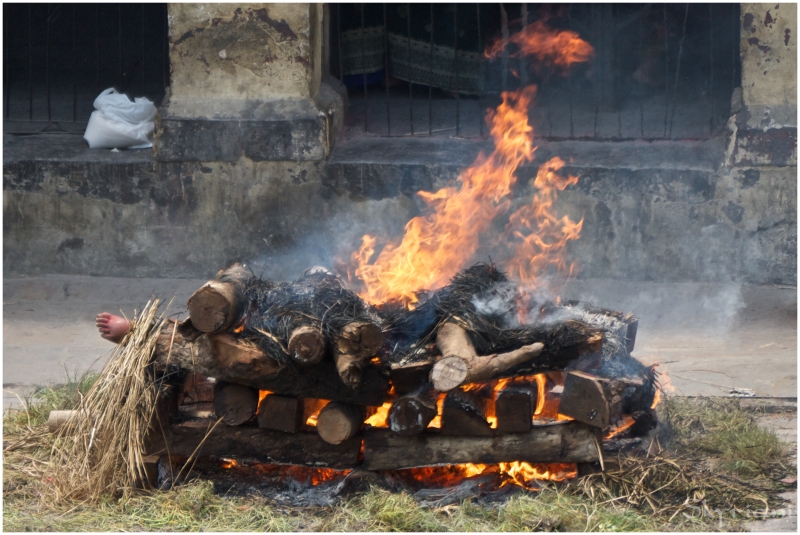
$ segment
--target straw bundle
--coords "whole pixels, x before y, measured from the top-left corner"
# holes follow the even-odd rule
[[[156,402],[160,388],[166,388],[155,380],[151,363],[157,337],[165,323],[165,317],[157,315],[160,301],[156,299],[148,303],[132,322],[132,328],[115,350],[100,376],[80,404],[74,416],[61,428],[52,448],[49,475],[56,501],[68,499],[94,500],[105,494],[117,495],[130,493],[136,482],[146,480],[143,463],[144,443],[151,424],[158,427],[155,415]]]

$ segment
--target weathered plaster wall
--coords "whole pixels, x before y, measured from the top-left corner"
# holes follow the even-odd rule
[[[318,37],[312,41],[311,36],[317,32],[319,6],[315,4],[296,3],[243,4],[231,3],[171,3],[168,8],[169,20],[171,79],[171,102],[176,103],[201,99],[221,99],[258,101],[289,97],[298,98],[314,96],[319,85],[319,49]]]
[[[749,128],[760,128],[774,126],[796,126],[797,84],[797,4],[791,3],[772,4],[758,3],[743,3],[741,7],[742,28],[741,33],[742,87],[744,105],[750,108],[752,114],[746,122]]]

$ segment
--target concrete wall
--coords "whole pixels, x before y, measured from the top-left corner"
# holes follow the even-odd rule
[[[447,139],[345,139],[330,153],[344,101],[322,74],[323,7],[318,4],[170,4],[172,87],[170,98],[159,111],[155,153],[90,151],[77,136],[4,139],[4,268],[6,274],[63,273],[144,277],[206,277],[232,261],[252,261],[267,276],[280,279],[295,277],[303,268],[345,256],[363,233],[399,236],[405,223],[422,209],[415,191],[437,189],[456,177],[484,146],[481,142]],[[796,5],[746,4],[742,8],[742,88],[734,99],[727,137],[705,142],[612,143],[570,142],[544,144],[537,152],[537,163],[559,154],[582,180],[560,196],[559,211],[585,220],[582,240],[570,244],[570,252],[581,268],[580,276],[640,280],[732,280],[759,283],[796,282],[797,257],[796,100]],[[522,168],[514,204],[528,203],[530,194],[524,186],[536,167]]]

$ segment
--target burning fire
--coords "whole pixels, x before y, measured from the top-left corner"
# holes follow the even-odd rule
[[[444,466],[406,469],[397,471],[400,476],[406,476],[420,483],[427,485],[452,486],[461,483],[464,479],[489,474],[497,474],[502,478],[498,486],[502,487],[509,484],[517,485],[530,490],[539,490],[536,481],[564,481],[577,476],[577,468],[575,464],[564,463],[534,464],[515,461],[515,462],[492,464],[459,464]]]
[[[462,171],[457,180],[459,185],[445,187],[435,192],[417,192],[431,211],[426,215],[415,217],[406,224],[404,236],[399,243],[386,243],[374,259],[379,247],[377,236],[364,235],[359,250],[351,256],[355,276],[363,282],[362,297],[375,304],[397,299],[412,307],[418,300],[417,291],[441,288],[469,261],[479,248],[481,235],[488,230],[496,217],[507,212],[511,204],[509,197],[517,179],[516,172],[521,165],[534,159],[533,129],[528,120],[528,110],[537,88],[531,85],[518,91],[502,93],[502,104],[486,113],[495,149],[487,156],[481,153],[472,165]],[[503,238],[515,238],[520,242],[512,245],[514,256],[508,265],[522,281],[533,281],[543,267],[551,265],[565,271],[566,264],[563,255],[565,242],[579,238],[582,222],[577,223],[566,217],[557,217],[551,208],[557,192],[578,181],[576,177],[562,178],[556,173],[565,163],[555,157],[542,166],[533,184],[537,191],[531,205],[520,209],[512,215]],[[519,47],[517,54],[532,55],[541,63],[564,69],[573,63],[587,61],[593,53],[592,47],[573,32],[546,28],[543,22],[536,22],[506,41],[495,44],[485,52],[490,57],[497,55],[510,41]]]

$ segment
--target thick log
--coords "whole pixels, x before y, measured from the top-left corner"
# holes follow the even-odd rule
[[[164,434],[158,433],[153,434],[154,441],[148,449],[149,454],[167,454],[187,457],[193,454],[208,432],[213,429],[197,452],[198,457],[223,457],[245,462],[297,465],[345,469],[357,467],[361,442],[360,438],[354,438],[337,445],[327,444],[316,432],[308,433],[290,433],[244,426],[230,427],[221,424],[214,426],[216,419],[203,419],[188,421],[165,427]]]
[[[316,363],[323,359],[325,348],[324,337],[318,328],[310,326],[300,326],[293,331],[288,344],[288,349],[291,356],[299,363],[305,365],[310,365]]]
[[[238,376],[271,376],[277,374],[283,367],[275,360],[265,354],[258,348],[240,344],[231,334],[223,333],[208,337],[212,353],[215,358],[217,368],[225,370],[227,374]]]
[[[194,327],[202,332],[211,333],[217,333],[225,331],[239,322],[245,309],[244,289],[247,281],[254,277],[252,273],[246,266],[235,264],[225,270],[220,270],[214,280],[208,282],[199,289],[189,298],[187,307]]]
[[[536,406],[537,396],[537,387],[534,383],[529,386],[514,386],[503,389],[497,395],[495,407],[495,413],[497,420],[497,433],[523,433],[531,430],[533,414]]]
[[[352,354],[341,353],[337,352],[334,357],[337,372],[342,383],[350,389],[354,389],[358,387],[361,381],[362,371],[364,364],[363,359]]]
[[[568,422],[546,426],[536,426],[527,433],[498,435],[494,437],[457,437],[434,434],[430,430],[420,435],[404,437],[387,430],[370,430],[364,434],[364,467],[369,470],[384,470],[466,463],[481,463],[488,464],[517,461],[533,463],[576,463],[598,461],[599,430],[578,422]]]
[[[215,414],[218,418],[222,418],[224,423],[231,426],[238,426],[248,421],[256,414],[258,403],[258,393],[256,389],[248,386],[237,384],[221,384],[217,389],[214,400],[214,410]]]
[[[363,407],[343,403],[331,402],[324,407],[320,412],[317,422],[317,431],[322,439],[329,444],[339,444],[355,436],[362,427],[365,414]]]
[[[253,348],[245,347],[247,355],[262,363],[258,372],[245,366],[223,367],[214,354],[209,336],[193,329],[188,322],[176,323],[169,320],[157,339],[154,358],[156,369],[177,368],[215,378],[219,381],[242,384],[284,395],[332,400],[367,406],[380,406],[387,398],[389,386],[379,367],[366,362],[362,371],[362,381],[356,389],[343,388],[334,362],[326,359],[313,366],[299,371],[279,367],[276,372],[273,359],[262,361],[261,353],[254,357]],[[230,346],[231,337],[226,334],[212,336],[216,348]]]
[[[383,345],[383,335],[380,327],[374,323],[363,321],[357,321],[345,325],[340,334],[335,338],[336,350],[337,353],[350,355],[363,360],[368,359],[378,354]]]
[[[604,391],[604,386],[602,380],[585,372],[577,371],[568,372],[565,380],[558,411],[559,413],[573,418],[578,421],[603,429],[610,424],[610,407]]]
[[[301,430],[303,426],[303,402],[298,398],[268,394],[259,404],[257,420],[259,428],[295,433]]]
[[[639,378],[609,378],[599,377],[580,371],[570,371],[566,376],[559,406],[559,413],[602,429],[617,423],[623,415],[649,410],[652,399],[651,391],[654,386]]]
[[[442,358],[435,363],[430,374],[430,378],[437,390],[444,392],[451,390],[462,384],[490,379],[502,372],[523,362],[530,360],[539,355],[544,347],[542,343],[533,343],[509,352],[484,356],[478,356],[464,328],[449,321],[442,326],[437,334],[436,342],[442,354]]]
[[[215,386],[216,380],[207,377],[201,374],[193,373],[189,373],[184,380],[182,394],[178,405],[191,405],[201,403],[213,403]]]
[[[424,362],[414,362],[403,365],[393,363],[390,367],[390,377],[395,389],[396,394],[401,395],[415,391],[422,385],[428,381],[430,372],[434,362],[433,360]]]
[[[414,392],[396,398],[389,411],[388,418],[389,426],[392,431],[403,436],[411,436],[423,432],[438,413],[436,402],[436,391],[431,389],[432,385],[428,383]]]
[[[78,411],[72,410],[54,410],[49,413],[47,423],[49,433],[55,433]]]
[[[379,326],[371,322],[359,321],[346,324],[340,334],[334,338],[335,351],[334,356],[338,373],[343,383],[350,388],[356,388],[360,383],[364,363],[379,352],[383,344],[383,336]]]
[[[442,418],[441,434],[456,436],[490,436],[494,434],[486,418],[484,405],[479,398],[458,390],[454,390],[448,393],[444,400]]]

